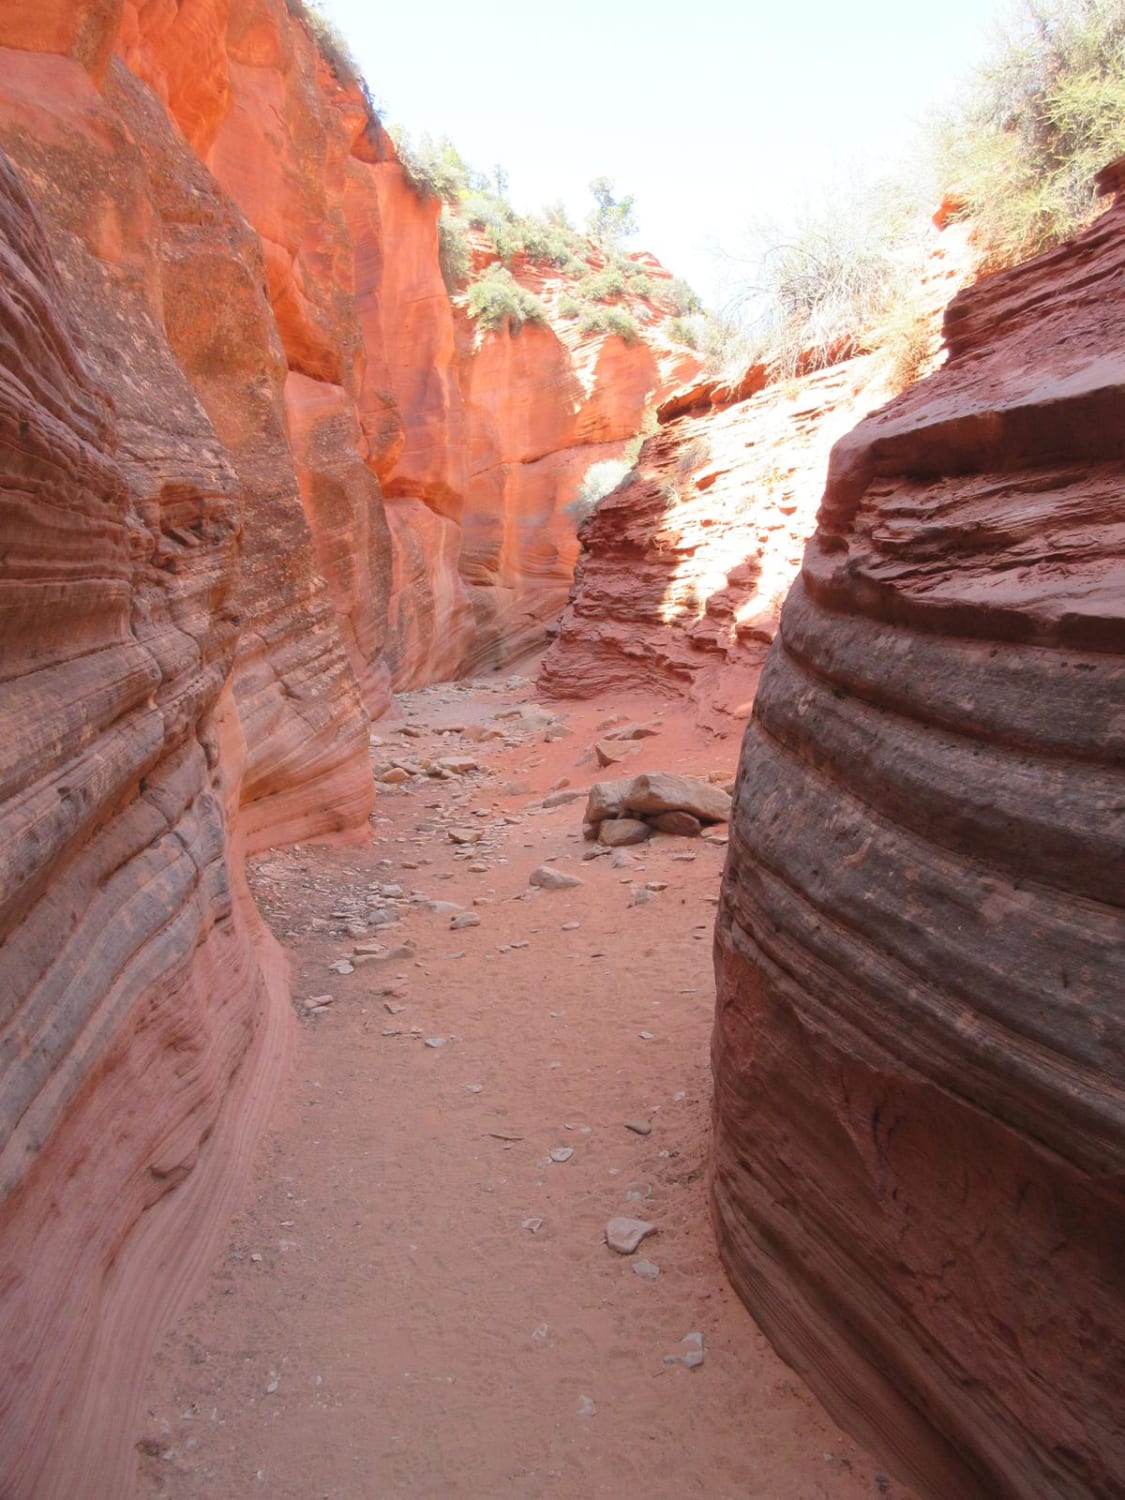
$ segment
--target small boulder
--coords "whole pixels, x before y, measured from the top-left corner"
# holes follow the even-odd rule
[[[483,835],[483,831],[479,829],[468,829],[461,828],[448,830],[448,836],[451,842],[458,845],[470,845],[479,842]]]
[[[622,761],[626,758],[626,751],[616,747],[603,740],[595,743],[594,751],[599,767],[604,768]]]
[[[671,812],[688,812],[703,823],[726,822],[730,817],[731,799],[722,789],[696,778],[656,772],[613,781],[595,783],[589,793],[585,815],[585,822],[597,824],[612,816],[652,817]]]
[[[545,865],[539,867],[533,871],[529,878],[529,884],[545,890],[557,890],[568,889],[580,886],[585,882],[575,876]]]
[[[652,830],[646,822],[626,817],[605,819],[599,826],[597,837],[599,842],[608,847],[622,847],[641,843],[651,838]]]
[[[697,837],[702,833],[703,826],[700,820],[689,812],[679,810],[655,815],[651,819],[652,828],[660,832],[674,836]]]

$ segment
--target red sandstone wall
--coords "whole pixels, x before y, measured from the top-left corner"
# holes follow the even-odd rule
[[[1125,538],[1119,497],[1125,477],[1125,201],[1074,242],[960,295],[947,312],[948,365],[836,444],[817,530],[785,608],[744,744],[716,937],[714,1212],[725,1263],[756,1318],[846,1425],[930,1500],[1111,1500],[1125,1484],[1125,1214],[1121,1193],[1125,1160],[1125,921],[1120,874],[1125,862]]]
[[[511,400],[511,382],[527,380],[552,404],[572,373],[554,336],[475,339],[445,293],[437,266],[436,205],[419,201],[355,88],[340,86],[281,0],[193,0],[181,5],[47,3],[0,16],[0,422],[7,435],[0,464],[0,871],[0,1489],[3,1495],[118,1500],[128,1487],[133,1409],[149,1348],[216,1240],[284,1056],[288,1024],[283,966],[247,895],[240,868],[245,851],[290,839],[365,835],[372,798],[367,718],[388,706],[390,685],[453,675],[467,664],[503,661],[535,641],[564,589],[575,546],[557,517],[591,444],[624,444],[663,377],[650,355],[629,353],[637,375],[604,431],[565,419],[566,453],[540,450],[555,421]],[[578,402],[591,412],[613,402],[595,381]],[[585,359],[622,358],[600,339]]]

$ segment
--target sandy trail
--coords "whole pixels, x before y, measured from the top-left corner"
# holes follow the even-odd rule
[[[705,1177],[710,1101],[711,932],[724,854],[722,842],[668,838],[584,863],[580,801],[543,811],[542,799],[563,777],[580,790],[601,776],[589,748],[607,717],[651,721],[653,702],[531,707],[527,680],[488,679],[406,695],[399,701],[417,736],[380,722],[374,760],[470,755],[481,768],[445,781],[419,776],[380,795],[375,842],[360,851],[297,846],[254,861],[257,898],[292,958],[295,1004],[331,994],[328,1008],[303,1018],[296,1062],[263,1145],[248,1201],[202,1291],[162,1344],[150,1378],[139,1444],[139,1495],[189,1500],[380,1500],[388,1496],[574,1500],[627,1495],[721,1500],[847,1500],[859,1496],[909,1497],[835,1426],[760,1334],[723,1279],[708,1222]],[[734,773],[739,729],[707,743],[686,716],[666,713],[658,735],[632,742],[623,768]],[[328,966],[353,954],[356,917],[389,886],[401,888],[402,921],[366,936],[415,951],[339,974]],[[606,1220],[625,1211],[658,1226],[632,1259],[616,1255],[602,1240]],[[547,861],[584,881],[569,891],[529,891],[528,872]],[[666,1362],[690,1331],[704,1335],[703,1367]],[[451,931],[451,913],[425,909],[432,899],[478,914],[481,925]],[[450,828],[479,830],[480,842],[458,848]],[[638,1260],[659,1268],[657,1277],[636,1274]],[[490,724],[505,738],[473,739]]]

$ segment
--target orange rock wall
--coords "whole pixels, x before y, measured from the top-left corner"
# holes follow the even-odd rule
[[[0,466],[0,1211],[0,1488],[6,1500],[118,1500],[129,1488],[134,1407],[149,1348],[215,1243],[286,1053],[285,969],[246,892],[244,853],[283,840],[365,836],[373,797],[367,731],[396,683],[419,683],[509,659],[540,639],[567,586],[576,542],[558,512],[592,458],[620,450],[679,356],[597,338],[576,351],[547,330],[479,337],[444,291],[437,260],[437,205],[419,200],[355,87],[339,84],[283,0],[47,5],[0,14],[0,424],[6,434]],[[619,401],[607,386],[625,366],[632,373]]]

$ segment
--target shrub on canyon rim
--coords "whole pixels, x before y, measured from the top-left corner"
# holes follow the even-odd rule
[[[448,205],[443,205],[438,225],[439,245],[439,264],[444,284],[451,296],[457,293],[467,282],[471,273],[472,259],[471,250],[464,222],[451,212]]]
[[[626,311],[617,307],[589,307],[583,314],[579,322],[579,332],[584,335],[589,334],[605,334],[619,337],[628,344],[635,343],[640,336],[640,328],[636,318]]]
[[[632,464],[624,460],[605,460],[591,466],[586,472],[581,482],[575,499],[563,507],[564,513],[573,518],[578,525],[596,510],[602,499],[620,485],[633,470]]]
[[[951,188],[985,253],[985,269],[1000,269],[1047,249],[1096,216],[1099,208],[1092,184],[1097,170],[1125,151],[1125,0],[1027,0],[1011,17],[990,58],[971,79],[959,106],[937,128],[937,153],[941,177]]]
[[[492,264],[485,268],[480,277],[469,289],[467,301],[469,313],[484,331],[497,331],[506,325],[511,333],[518,333],[525,323],[545,323],[547,319],[546,310],[538,299],[519,285],[506,268],[499,264]]]

